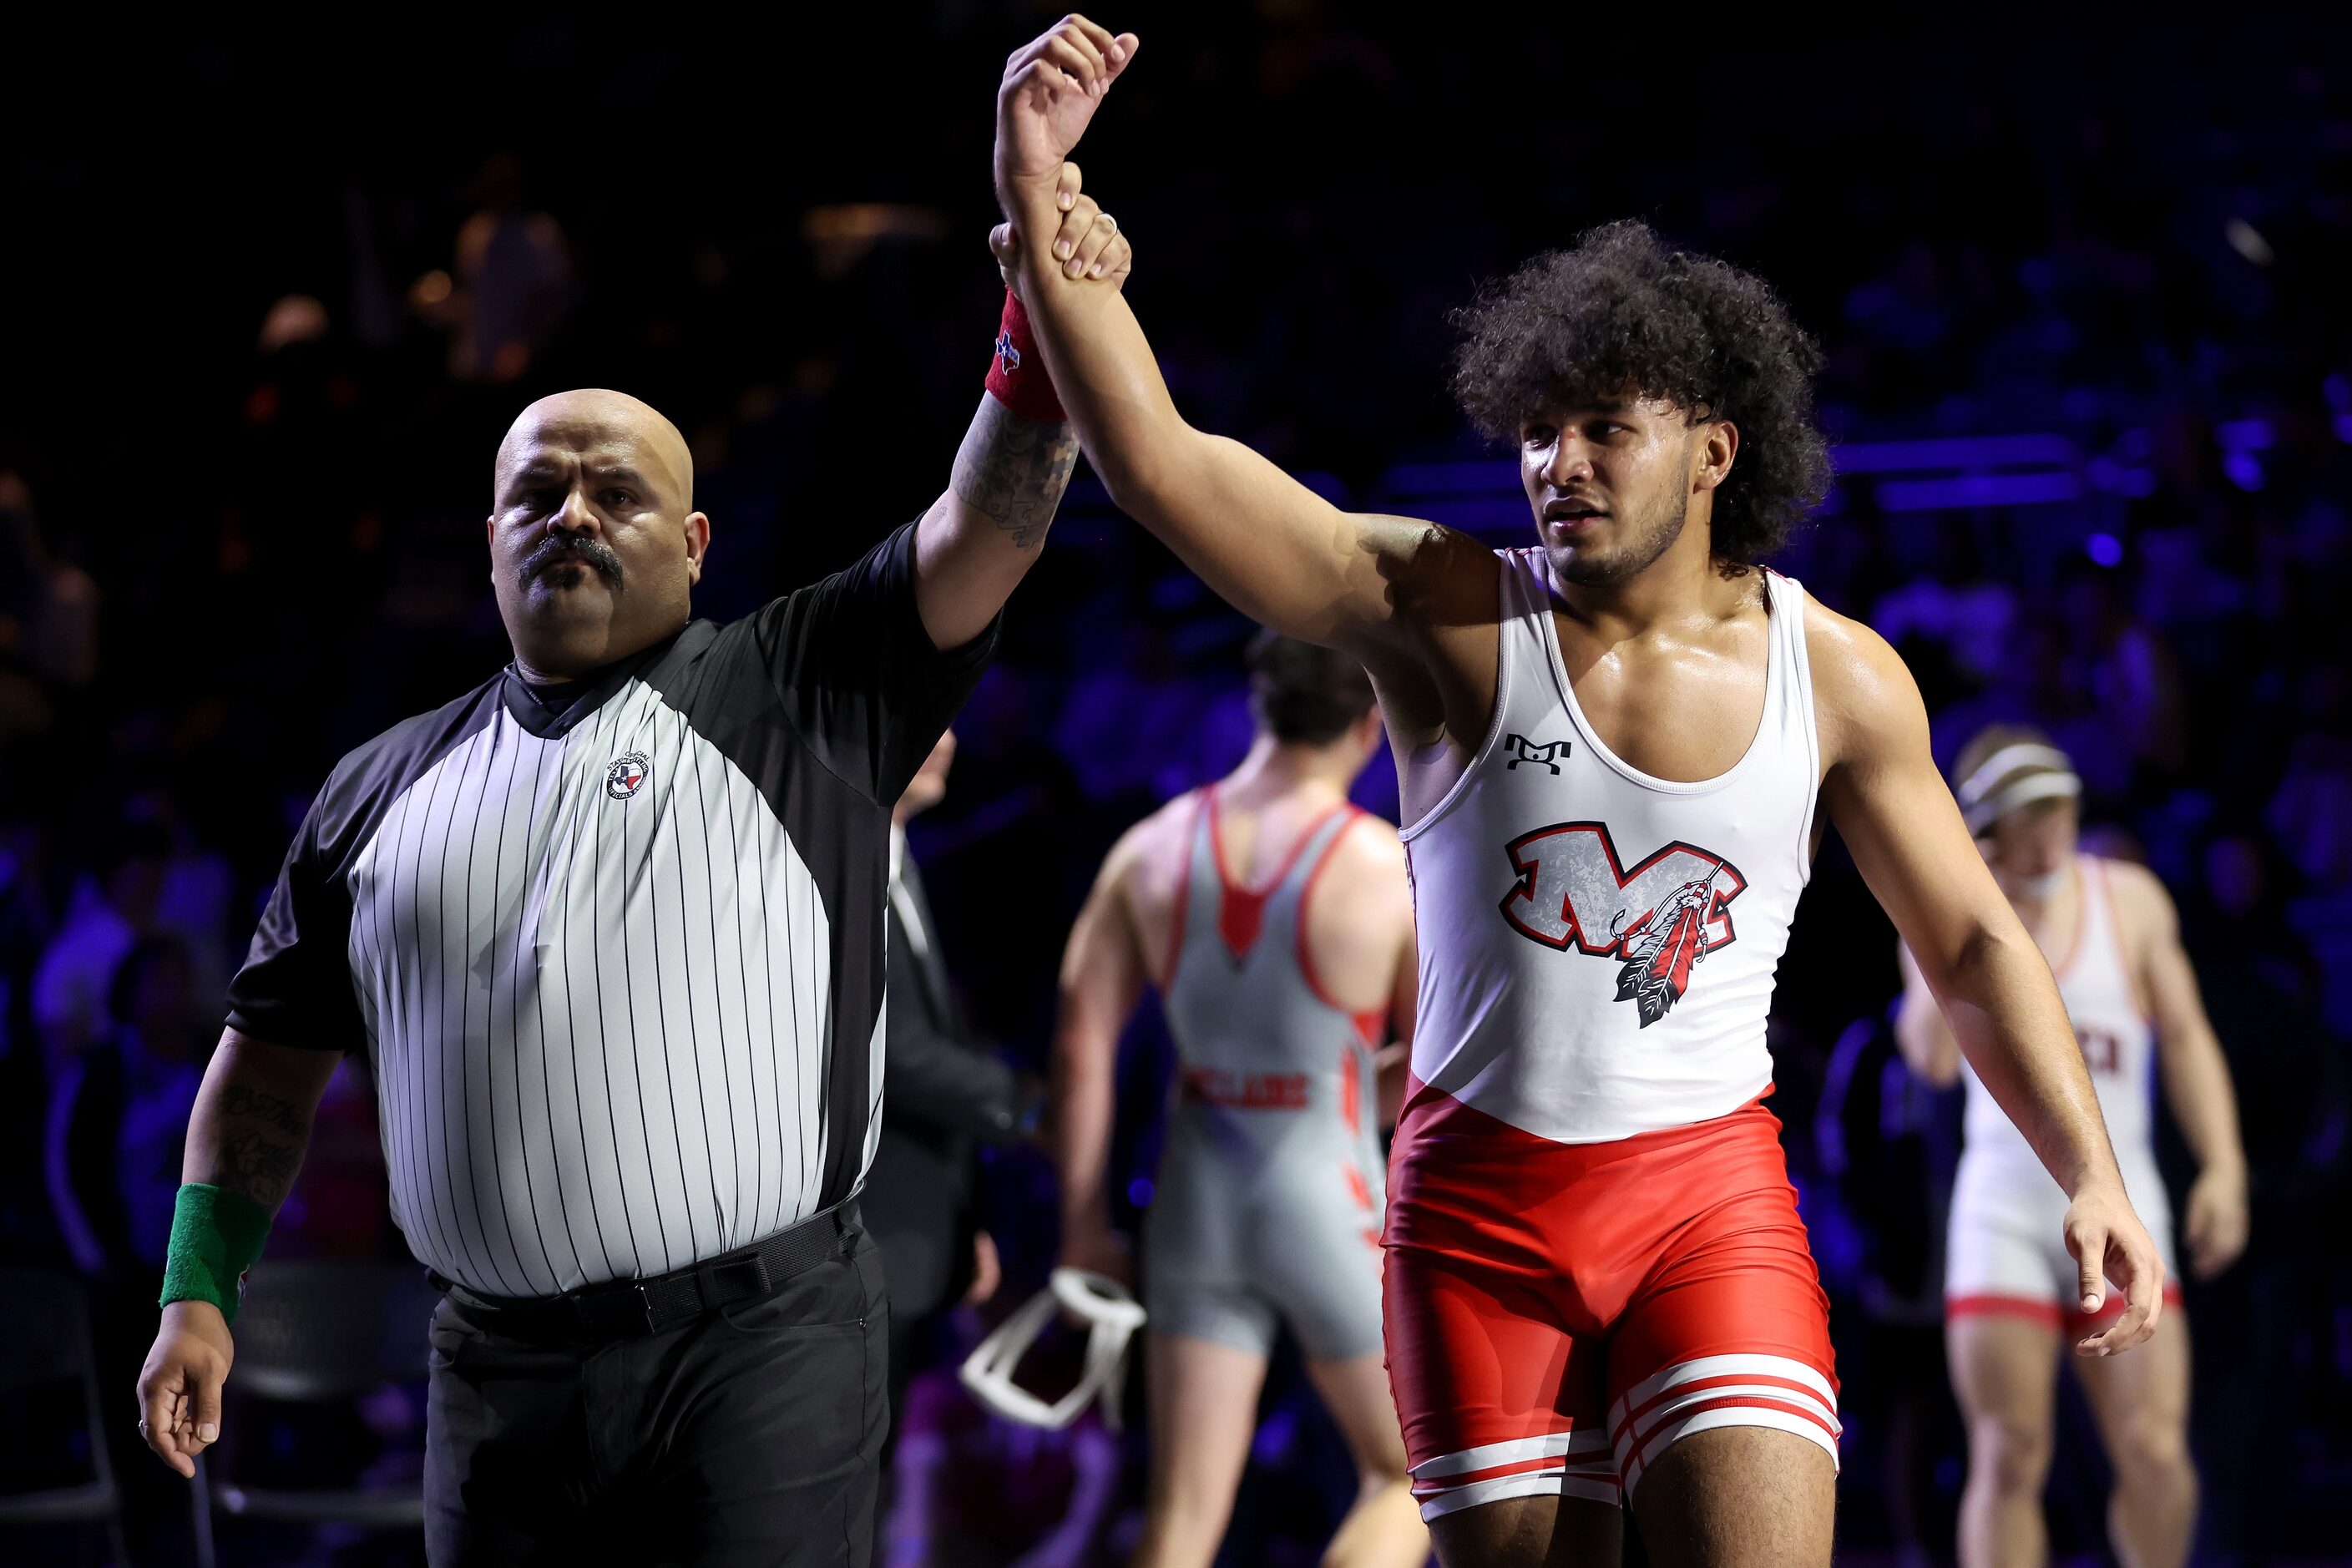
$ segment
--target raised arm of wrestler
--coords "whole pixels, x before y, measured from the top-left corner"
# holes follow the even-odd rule
[[[1016,266],[1059,393],[1097,471],[1120,508],[1160,538],[1220,595],[1266,626],[1351,654],[1367,668],[1380,692],[1392,742],[1408,752],[1452,739],[1466,759],[1491,707],[1496,584],[1492,553],[1465,536],[1415,520],[1342,512],[1244,446],[1193,429],[1176,410],[1138,321],[1118,295],[1057,254],[1017,244],[1017,237],[1051,232],[1059,216],[1054,177],[1107,89],[1134,59],[1139,41],[1074,16],[1010,57],[998,104],[995,178],[1011,232],[999,231],[999,256]]]
[[[1193,430],[1176,411],[1136,317],[1120,295],[1016,237],[1050,231],[1056,216],[1053,180],[1108,85],[1134,59],[1139,41],[1074,16],[1011,58],[999,100],[996,184],[1013,233],[999,244],[1019,267],[1031,315],[1066,407],[1112,498],[1238,609],[1288,634],[1347,649],[1373,675],[1406,783],[1407,812],[1433,802],[1476,749],[1493,711],[1499,593],[1492,553],[1466,537],[1423,521],[1341,512],[1239,444]],[[1814,605],[1807,622],[1823,759],[1822,795],[1869,883],[1910,945],[1985,1082],[2072,1197],[2066,1241],[2081,1264],[2084,1307],[2095,1310],[2111,1278],[2131,1304],[2114,1326],[2080,1348],[2105,1354],[2145,1340],[2160,1309],[2162,1273],[2151,1238],[2130,1209],[2093,1092],[2047,965],[1983,864],[1931,759],[1924,703],[1900,658],[1868,628]],[[1693,484],[1711,490],[1737,458],[1738,429],[1720,420]]]

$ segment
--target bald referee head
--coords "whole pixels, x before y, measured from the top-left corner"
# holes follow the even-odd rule
[[[525,679],[544,681],[568,679],[648,647],[685,626],[709,538],[709,519],[692,508],[692,459],[686,442],[670,420],[639,399],[607,389],[578,389],[544,397],[523,409],[500,443],[495,465],[493,510],[487,523],[496,598]]]

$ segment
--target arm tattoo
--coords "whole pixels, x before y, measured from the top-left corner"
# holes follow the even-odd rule
[[[290,1102],[280,1097],[257,1091],[244,1085],[231,1084],[224,1086],[220,1110],[225,1118],[266,1121],[278,1130],[299,1137],[307,1132],[310,1122]]]
[[[301,1164],[312,1119],[289,1100],[236,1084],[223,1085],[215,1109],[215,1152],[208,1175],[209,1184],[242,1194],[272,1210],[284,1200]]]
[[[249,1197],[265,1208],[273,1210],[284,1200],[301,1163],[301,1143],[270,1141],[258,1132],[241,1132],[224,1140],[214,1167],[212,1184]]]
[[[1019,418],[992,395],[985,395],[957,456],[951,476],[952,491],[970,507],[992,519],[1017,549],[1027,551],[1042,540],[1072,474],[1079,447],[1075,430],[1066,424],[1039,424]]]

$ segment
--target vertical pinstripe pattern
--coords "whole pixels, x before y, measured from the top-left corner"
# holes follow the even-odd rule
[[[869,1155],[876,1128],[831,1129],[824,1112],[833,985],[825,906],[808,868],[751,780],[651,688],[633,679],[568,734],[537,738],[503,710],[404,788],[352,864],[348,959],[380,1079],[380,1113],[395,1219],[422,1259],[453,1279],[496,1296],[533,1296],[678,1268],[755,1240],[814,1211],[833,1140],[860,1136]],[[647,777],[624,798],[606,790],[608,765],[631,751],[650,759]],[[878,1020],[868,1070],[878,1108],[882,1055]]]

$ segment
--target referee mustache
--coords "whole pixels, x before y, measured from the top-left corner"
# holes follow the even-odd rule
[[[559,530],[553,532],[525,559],[518,572],[518,584],[527,586],[551,568],[572,561],[581,562],[593,569],[616,594],[624,588],[622,566],[616,554],[604,542],[583,535]]]

